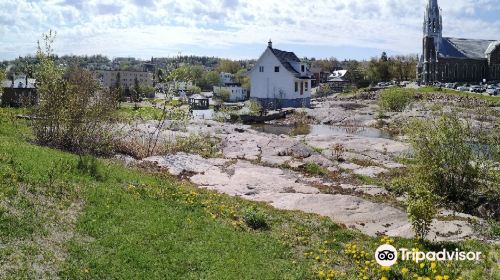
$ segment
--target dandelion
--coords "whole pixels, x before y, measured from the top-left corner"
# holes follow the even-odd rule
[[[421,263],[420,266],[420,268],[424,269],[423,268],[425,267],[425,263]]]
[[[384,276],[379,280],[388,280],[388,278]]]
[[[404,267],[404,268],[401,269],[401,273],[404,274],[408,273],[408,269]]]
[[[432,270],[435,270],[437,265],[436,262],[432,262],[430,266]]]
[[[435,278],[435,280],[443,280],[443,277],[439,275],[438,274]]]
[[[325,272],[322,270],[318,272],[318,277],[320,278],[324,278],[325,276]]]

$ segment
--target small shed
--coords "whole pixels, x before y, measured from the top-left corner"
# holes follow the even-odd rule
[[[204,110],[209,109],[209,98],[203,96],[199,94],[195,94],[191,96],[190,96],[188,100],[189,105],[192,110]]]

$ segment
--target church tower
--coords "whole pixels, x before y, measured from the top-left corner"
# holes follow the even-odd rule
[[[438,5],[437,0],[429,0],[426,9],[424,17],[423,30],[424,37],[428,36],[434,38],[434,42],[438,45],[440,44],[442,37],[442,22],[441,11]]]
[[[423,48],[421,68],[422,73],[421,76],[422,82],[426,84],[431,83],[437,80],[437,52],[439,51],[442,40],[442,19],[440,9],[436,0],[429,0],[425,11],[423,27]]]

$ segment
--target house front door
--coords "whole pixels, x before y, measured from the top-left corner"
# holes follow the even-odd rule
[[[304,84],[302,81],[300,84],[300,95],[303,95],[304,93]]]

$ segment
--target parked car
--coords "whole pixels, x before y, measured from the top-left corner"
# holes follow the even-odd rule
[[[469,91],[469,87],[465,85],[457,87],[457,90],[462,91]]]
[[[456,89],[457,88],[457,84],[455,83],[447,83],[443,86],[446,88],[452,89]]]
[[[492,96],[495,96],[500,95],[500,87],[489,87],[486,89],[486,93]]]
[[[469,88],[469,92],[479,93],[483,92],[483,88],[482,87],[477,85],[474,85]]]

